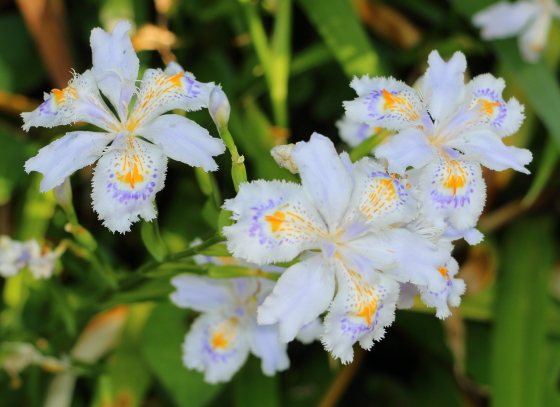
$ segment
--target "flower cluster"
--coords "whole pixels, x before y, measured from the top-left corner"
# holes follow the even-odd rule
[[[260,180],[241,185],[238,196],[225,202],[224,208],[232,212],[236,223],[223,229],[230,252],[238,258],[261,265],[300,259],[283,273],[271,293],[258,309],[258,323],[266,325],[277,324],[280,342],[292,341],[301,328],[326,311],[322,339],[326,349],[346,363],[353,359],[352,346],[357,342],[367,350],[384,335],[385,328],[393,322],[395,307],[408,308],[417,293],[427,306],[436,308],[436,315],[443,319],[450,314],[449,306],[458,306],[465,287],[464,281],[455,277],[459,266],[451,255],[453,240],[463,237],[473,245],[483,238],[475,228],[485,200],[485,186],[481,174],[481,164],[495,170],[510,168],[527,173],[525,166],[532,159],[530,151],[504,145],[501,139],[516,132],[524,118],[522,106],[514,99],[506,103],[501,96],[505,83],[487,74],[464,84],[465,56],[459,52],[447,63],[434,51],[429,58],[429,67],[416,90],[394,79],[362,77],[351,82],[359,97],[354,101],[345,103],[348,118],[358,124],[353,128],[370,133],[373,127],[392,131],[388,139],[375,149],[376,156],[386,163],[389,171],[369,157],[353,164],[346,153],[338,155],[331,141],[316,133],[310,140],[285,149],[279,162],[288,163],[299,172],[303,184]]]
[[[46,192],[61,184],[73,172],[98,160],[93,179],[93,208],[111,231],[125,232],[130,230],[130,225],[141,217],[148,221],[157,216],[152,202],[155,196],[164,186],[168,157],[208,171],[218,170],[213,157],[226,151],[222,140],[211,137],[207,130],[181,115],[164,113],[176,109],[190,111],[208,107],[209,96],[214,86],[213,82],[206,84],[196,81],[193,75],[184,71],[177,63],[171,63],[165,71],[158,69],[146,69],[138,90],[136,83],[140,64],[127,33],[131,27],[129,22],[122,21],[116,24],[111,34],[99,28],[92,30],[91,45],[93,53],[93,68],[80,75],[76,74],[67,88],[46,94],[44,103],[32,112],[22,114],[25,131],[34,126],[50,127],[82,121],[101,128],[102,132],[80,131],[71,132],[40,150],[38,155],[27,161],[25,168],[27,172],[37,171],[42,173],[41,191]],[[104,101],[102,93],[110,103],[111,108]],[[136,95],[133,107],[130,101]]]
[[[0,276],[7,277],[11,277],[17,275],[21,269],[27,266],[33,276],[37,279],[50,278],[55,270],[57,258],[58,259],[65,247],[61,246],[55,250],[50,250],[47,246],[41,247],[38,242],[34,239],[24,242],[16,241],[7,236],[0,236]]]
[[[512,37],[519,35],[519,47],[524,58],[528,62],[533,63],[537,62],[546,46],[550,26],[554,17],[560,18],[560,8],[555,0],[537,0],[527,1],[523,0],[512,3],[501,1],[479,12],[472,17],[473,24],[481,29],[481,37],[486,40],[500,39]]]
[[[464,236],[472,243],[478,243],[483,236],[472,229],[476,224],[484,206],[486,191],[481,172],[481,164],[491,169],[500,171],[510,168],[529,174],[525,166],[532,160],[532,154],[527,150],[505,145],[501,139],[516,132],[524,119],[523,108],[514,97],[506,103],[502,97],[505,81],[488,74],[481,75],[464,84],[465,56],[458,51],[447,63],[443,61],[437,52],[433,51],[428,58],[429,68],[419,81],[418,90],[392,78],[370,78],[366,76],[354,80],[351,85],[359,96],[355,101],[345,102],[346,113],[350,119],[356,122],[395,131],[388,141],[376,148],[375,156],[388,161],[388,171],[403,175],[408,175],[410,182],[418,186],[422,216],[438,227],[453,227],[449,234]]]
[[[224,279],[214,279],[203,276],[185,274],[172,278],[171,283],[178,289],[169,297],[177,306],[192,309],[202,313],[195,321],[186,337],[183,346],[183,362],[186,367],[204,372],[206,382],[213,383],[230,380],[233,375],[245,362],[250,352],[262,360],[261,368],[264,374],[270,376],[289,367],[286,344],[278,342],[277,325],[258,325],[256,309],[271,292],[275,282],[263,278],[251,277]],[[320,322],[317,318],[299,331],[297,338],[304,343],[310,343],[320,335]],[[234,258],[207,257],[199,255],[194,258],[199,265],[209,262],[219,265],[231,265],[240,264],[246,267],[257,269],[255,265],[238,261]],[[269,266],[262,269],[269,272],[279,272],[283,270],[278,267]]]

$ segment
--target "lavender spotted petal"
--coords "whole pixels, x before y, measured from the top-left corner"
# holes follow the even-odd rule
[[[126,137],[117,140],[98,162],[93,179],[93,208],[111,231],[123,233],[130,230],[130,225],[141,217],[147,221],[152,220],[156,215],[153,203],[156,193],[163,188],[167,165],[167,158],[159,147],[135,137]]]

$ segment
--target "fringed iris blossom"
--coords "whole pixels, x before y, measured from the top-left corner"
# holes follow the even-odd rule
[[[534,63],[538,61],[543,51],[546,47],[550,26],[554,17],[560,18],[560,8],[555,0],[531,0],[529,1],[518,1],[513,3],[502,1],[492,5],[474,15],[472,19],[474,25],[482,30],[481,37],[486,40],[500,39],[518,36],[519,44],[522,55],[527,62]]]
[[[277,327],[273,325],[258,326],[256,319],[256,309],[273,289],[274,281],[251,277],[243,278],[219,279],[185,274],[172,278],[171,283],[178,289],[169,297],[178,306],[192,309],[203,313],[195,321],[186,337],[183,346],[183,362],[187,368],[194,369],[204,373],[206,381],[210,383],[229,381],[245,362],[250,352],[261,359],[262,370],[265,375],[272,376],[278,371],[286,370],[290,363],[287,354],[287,345],[278,341]],[[307,343],[315,340],[320,332],[321,325],[318,319],[304,329],[298,337],[302,342]]]
[[[322,340],[326,348],[345,363],[353,359],[352,345],[357,342],[367,350],[384,335],[385,327],[392,323],[399,289],[398,281],[427,286],[434,292],[444,291],[446,283],[437,269],[449,259],[450,248],[441,249],[421,235],[396,225],[411,221],[417,216],[419,204],[410,190],[397,178],[386,173],[383,168],[368,158],[352,165],[346,152],[338,156],[330,139],[314,133],[309,142],[301,142],[292,149],[291,156],[298,168],[303,185],[277,181],[258,181],[242,184],[236,198],[226,201],[224,207],[232,212],[237,223],[222,230],[228,239],[228,248],[235,256],[257,264],[289,261],[301,255],[300,262],[291,266],[282,274],[272,293],[258,309],[259,324],[278,324],[280,342],[290,342],[302,327],[328,309]]]
[[[40,188],[43,193],[59,185],[73,172],[98,160],[93,179],[93,207],[110,230],[123,233],[130,230],[130,225],[141,217],[149,221],[157,215],[153,204],[154,196],[164,185],[168,157],[210,171],[219,168],[212,157],[226,151],[222,140],[211,137],[207,131],[194,122],[180,115],[163,113],[176,109],[191,111],[207,107],[210,92],[214,87],[213,83],[204,84],[196,81],[193,75],[184,71],[176,64],[172,64],[164,71],[157,69],[146,69],[138,90],[136,83],[140,64],[127,33],[131,27],[127,21],[119,21],[110,34],[97,27],[92,33],[93,68],[80,75],[76,74],[67,87],[61,90],[55,89],[49,94],[45,94],[45,102],[35,111],[22,114],[25,131],[34,126],[52,127],[82,121],[98,126],[102,132],[78,131],[69,133],[40,150],[38,155],[27,161],[25,168],[27,172],[38,171],[44,175]],[[105,102],[102,93],[110,103],[109,107]],[[137,98],[132,106],[133,95]]]
[[[532,159],[532,155],[528,150],[504,145],[502,138],[513,134],[518,130],[524,118],[523,107],[514,97],[506,103],[501,96],[505,85],[503,79],[486,74],[474,78],[467,84],[463,83],[466,60],[462,53],[456,52],[448,62],[443,61],[437,51],[433,51],[428,58],[429,67],[420,83],[418,91],[395,79],[382,77],[354,79],[351,85],[360,97],[345,104],[347,114],[352,120],[396,131],[388,142],[378,147],[375,152],[377,157],[388,159],[388,172],[404,174],[408,167],[421,169],[418,186],[423,216],[434,222],[436,227],[448,224],[459,231],[472,228],[476,223],[483,209],[486,193],[480,165],[499,171],[511,168],[524,173],[530,173],[525,167]]]
[[[55,270],[57,260],[65,249],[62,245],[53,251],[46,247],[42,248],[37,241],[33,239],[25,242],[16,241],[7,236],[0,236],[0,276],[7,277],[11,277],[17,275],[21,269],[27,266],[29,270],[36,279],[50,278]]]

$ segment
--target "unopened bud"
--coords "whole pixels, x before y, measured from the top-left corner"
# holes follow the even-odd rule
[[[209,102],[209,111],[212,118],[214,122],[220,131],[227,126],[229,119],[231,109],[228,98],[221,88],[215,87],[212,91],[210,95]]]
[[[291,154],[293,149],[297,144],[280,145],[271,149],[271,154],[274,159],[280,167],[288,169],[291,173],[296,174],[300,171],[296,163],[293,159]]]
[[[72,209],[72,194],[71,185],[69,177],[66,177],[63,182],[63,183],[58,186],[54,188],[54,194],[55,198],[61,207],[67,212]]]

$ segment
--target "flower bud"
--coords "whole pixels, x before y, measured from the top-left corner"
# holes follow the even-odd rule
[[[291,153],[296,144],[288,144],[286,145],[280,145],[275,147],[271,149],[271,154],[274,159],[280,167],[288,169],[291,173],[296,174],[299,172],[298,166],[291,156]]]
[[[221,88],[215,87],[212,91],[210,95],[209,102],[209,111],[212,118],[214,122],[220,131],[227,126],[228,120],[229,122],[230,110],[231,110],[228,98]]]

